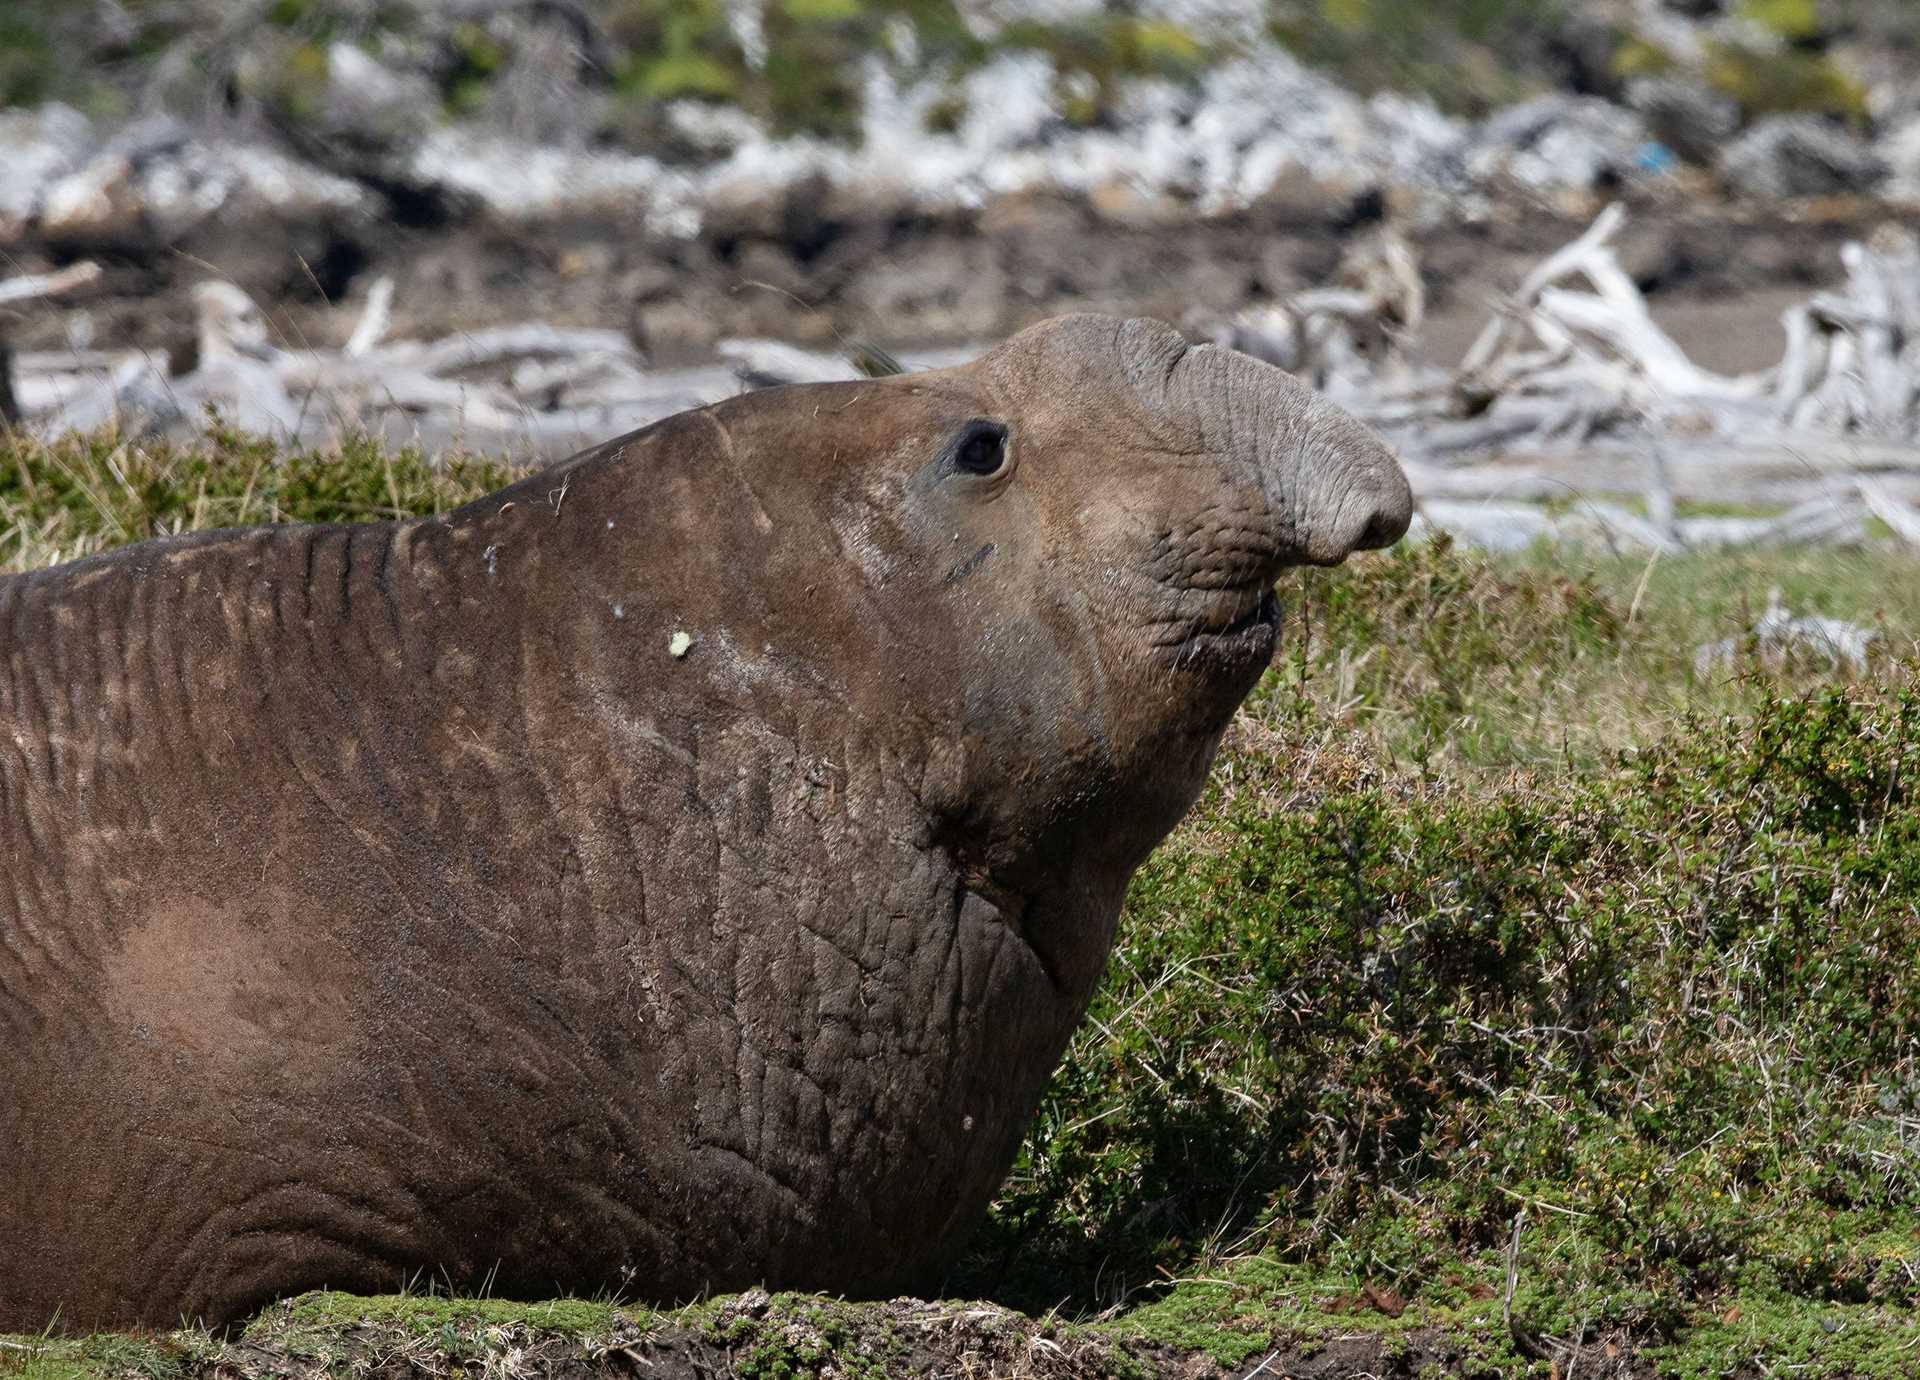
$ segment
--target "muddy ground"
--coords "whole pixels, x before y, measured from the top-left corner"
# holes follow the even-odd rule
[[[1327,281],[1351,237],[1380,219],[1378,203],[1294,206],[1279,200],[1218,219],[1174,218],[1162,204],[1119,205],[1052,196],[1013,196],[952,219],[887,217],[837,205],[823,193],[741,208],[691,241],[652,241],[618,216],[533,225],[467,217],[456,222],[408,224],[400,217],[213,224],[165,247],[129,234],[118,241],[16,242],[5,251],[10,269],[24,272],[91,257],[106,269],[100,284],[53,307],[38,303],[5,323],[15,349],[136,346],[170,352],[178,368],[192,363],[191,286],[224,277],[255,294],[290,347],[339,345],[374,279],[389,274],[397,283],[393,336],[422,337],[528,320],[627,329],[661,366],[699,360],[723,336],[765,336],[829,346],[841,335],[897,346],[988,340],[1067,309],[1149,314],[1171,320],[1232,310]],[[1682,199],[1636,207],[1618,251],[1666,324],[1703,365],[1734,372],[1778,360],[1780,308],[1839,276],[1839,247],[1898,211],[1853,200],[1753,208]],[[1485,319],[1486,305],[1544,256],[1580,232],[1600,201],[1556,209],[1514,205],[1478,221],[1409,232],[1421,255],[1431,306],[1424,354],[1450,363]]]

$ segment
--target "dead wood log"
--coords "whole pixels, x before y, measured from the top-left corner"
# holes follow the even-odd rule
[[[1824,662],[1833,670],[1844,668],[1857,675],[1865,672],[1880,637],[1876,630],[1842,620],[1817,615],[1795,616],[1783,605],[1779,588],[1770,590],[1766,608],[1747,633],[1700,645],[1694,656],[1695,673],[1703,677],[1715,671],[1731,671],[1743,655],[1750,653],[1763,664],[1775,668],[1800,657]]]
[[[720,341],[717,351],[744,388],[753,389],[786,384],[855,380],[863,376],[855,365],[843,357],[803,349],[776,341],[756,339],[731,339]]]
[[[100,266],[90,261],[82,261],[47,274],[19,276],[0,282],[0,306],[57,296],[97,281],[101,274]],[[15,353],[0,326],[0,426],[11,428],[21,423],[26,414],[19,401],[14,382]]]
[[[392,277],[382,276],[373,285],[369,292],[367,303],[355,328],[343,348],[343,353],[352,358],[368,355],[384,336],[390,324],[394,285]]]
[[[23,275],[0,282],[0,304],[8,304],[60,295],[97,281],[101,275],[100,266],[90,261],[82,261],[50,273],[38,275]]]
[[[13,381],[13,351],[4,338],[0,338],[0,427],[13,428],[19,424],[24,415],[16,396]]]
[[[1920,511],[1909,504],[1900,502],[1882,485],[1863,475],[1855,478],[1855,485],[1868,510],[1888,526],[1900,540],[1911,546],[1920,547]]]

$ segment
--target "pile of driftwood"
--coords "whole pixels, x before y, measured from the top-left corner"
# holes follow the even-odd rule
[[[1297,371],[1387,435],[1403,454],[1427,521],[1483,546],[1520,547],[1543,538],[1580,538],[1658,550],[1772,543],[1862,541],[1877,516],[1903,540],[1920,541],[1920,319],[1920,236],[1892,225],[1843,251],[1844,284],[1785,312],[1786,349],[1777,366],[1732,378],[1699,367],[1661,327],[1608,246],[1626,219],[1617,205],[1603,212],[1583,235],[1538,265],[1493,315],[1458,366],[1442,369],[1415,363],[1423,301],[1409,248],[1390,232],[1356,246],[1336,283],[1201,331]],[[1679,516],[1687,504],[1775,510],[1764,516]]]
[[[47,436],[113,425],[128,435],[193,434],[214,420],[242,431],[318,445],[348,434],[371,433],[437,450],[456,445],[482,451],[560,454],[731,392],[738,386],[726,368],[654,373],[629,337],[618,331],[530,324],[462,333],[431,341],[388,340],[393,302],[392,280],[376,281],[344,345],[336,350],[284,347],[259,307],[239,289],[217,280],[195,289],[196,337],[190,365],[176,373],[163,352],[71,350],[24,353],[11,358],[8,418],[34,433]],[[0,301],[55,295],[89,281],[98,271],[85,264],[64,274],[0,284]]]
[[[845,355],[818,354],[771,341],[722,341],[717,364],[656,371],[630,337],[617,331],[535,323],[460,333],[429,341],[388,339],[394,304],[391,279],[374,282],[342,347],[334,350],[287,347],[256,303],[230,283],[209,280],[195,288],[196,342],[179,370],[164,351],[71,349],[0,356],[0,402],[7,422],[44,437],[114,425],[124,435],[192,436],[215,422],[243,432],[315,445],[365,433],[439,452],[450,447],[531,457],[558,456],[742,390],[778,382],[851,378],[908,367],[872,347],[854,347]],[[98,268],[86,263],[58,273],[0,283],[0,303],[56,297],[96,280]],[[952,351],[912,356],[912,367],[925,367],[974,352]]]
[[[1920,236],[1892,226],[1843,251],[1844,283],[1787,311],[1784,358],[1763,372],[1730,378],[1701,367],[1660,327],[1609,246],[1626,218],[1616,206],[1526,276],[1453,368],[1418,362],[1426,306],[1419,263],[1409,243],[1389,230],[1356,242],[1330,284],[1222,321],[1187,321],[1187,329],[1292,369],[1386,434],[1403,454],[1426,522],[1478,545],[1512,548],[1549,538],[1667,551],[1747,544],[1863,541],[1875,516],[1905,542],[1920,539]],[[970,354],[917,355],[903,365],[872,349],[825,355],[765,341],[727,342],[707,368],[657,371],[622,332],[532,324],[423,340],[390,340],[392,284],[374,283],[338,350],[287,347],[252,300],[225,282],[197,289],[197,358],[177,372],[160,353],[76,351],[0,357],[0,407],[9,421],[43,435],[115,424],[125,433],[192,432],[214,416],[235,428],[317,444],[362,431],[435,449],[452,446],[529,456],[558,455],[744,388],[923,367]],[[55,296],[88,284],[98,272],[86,263],[43,277],[0,282],[0,303]]]

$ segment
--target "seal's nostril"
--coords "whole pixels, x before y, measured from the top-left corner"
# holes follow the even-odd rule
[[[1397,464],[1393,464],[1392,470],[1373,497],[1367,519],[1353,549],[1378,549],[1393,546],[1410,528],[1413,507],[1411,490]]]
[[[1407,529],[1408,521],[1405,515],[1399,511],[1390,512],[1384,509],[1377,509],[1373,514],[1362,532],[1356,545],[1358,549],[1378,549],[1388,547],[1397,542]]]

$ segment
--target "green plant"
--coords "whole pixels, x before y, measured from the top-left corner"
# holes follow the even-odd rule
[[[1866,90],[1858,80],[1843,71],[1823,54],[1798,51],[1761,53],[1735,44],[1711,44],[1704,75],[1711,86],[1736,100],[1747,117],[1778,113],[1826,113],[1864,122],[1868,114]]]
[[[1522,1206],[1535,1218],[1529,1314],[1548,1330],[1587,1320],[1676,1334],[1698,1308],[1757,1281],[1807,1300],[1920,1303],[1913,1277],[1887,1267],[1888,1242],[1908,1268],[1920,1259],[1912,1178],[1866,1148],[1898,1135],[1920,1056],[1920,889],[1920,818],[1907,793],[1920,759],[1920,682],[1887,690],[1758,691],[1750,715],[1698,721],[1605,769],[1554,768],[1463,782],[1407,779],[1362,738],[1286,722],[1245,725],[1195,816],[1137,878],[1107,986],[1057,1078],[979,1258],[1028,1303],[1076,1278],[1094,1301],[1254,1251],[1407,1289],[1485,1262]]]
[[[1445,108],[1476,115],[1540,89],[1548,79],[1540,52],[1544,40],[1556,30],[1568,7],[1563,0],[1275,0],[1270,7],[1270,34],[1309,64],[1329,70],[1339,79],[1364,91],[1387,89],[1423,92]]]

